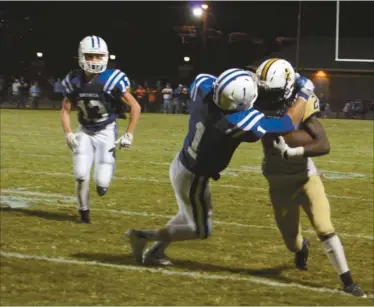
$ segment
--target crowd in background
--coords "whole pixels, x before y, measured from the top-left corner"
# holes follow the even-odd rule
[[[50,77],[48,78],[41,76],[36,80],[29,82],[22,77],[18,78],[13,77],[8,83],[3,76],[0,75],[0,103],[6,102],[16,108],[28,108],[39,109],[41,102],[45,108],[60,108],[63,92],[62,79]],[[142,108],[142,112],[146,112],[157,113],[162,112],[166,114],[187,114],[189,103],[189,86],[185,84],[173,84],[159,80],[155,82],[151,82],[145,81],[141,83],[131,79],[131,84],[128,89],[138,101]],[[357,119],[364,119],[369,112],[374,110],[374,101],[370,101],[358,99],[346,101],[342,109],[336,111],[336,115],[333,117],[340,118],[339,114],[344,113],[344,118]],[[320,101],[320,117],[324,118],[328,118],[332,117],[330,103],[323,93],[318,94]],[[123,105],[123,112],[127,111]]]
[[[38,81],[26,82],[23,77],[19,78],[12,78],[11,82],[7,83],[4,78],[0,75],[0,102],[9,102],[13,107],[20,108],[31,108],[38,109],[40,105],[40,101],[51,108],[60,108],[61,101],[63,97],[63,88],[61,78],[54,79],[53,77],[45,78],[42,87]],[[138,101],[142,108],[142,112],[153,112],[151,113],[163,112],[167,114],[184,114],[188,113],[189,95],[189,90],[188,85],[182,84],[178,84],[173,87],[171,83],[163,82],[159,80],[152,84],[146,81],[142,83],[132,80],[128,89]]]

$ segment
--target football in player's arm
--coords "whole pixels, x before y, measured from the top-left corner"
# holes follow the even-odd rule
[[[171,242],[188,240],[205,239],[212,234],[213,208],[209,184],[210,179],[219,180],[220,174],[229,164],[238,146],[244,142],[256,142],[269,133],[284,133],[292,131],[302,118],[307,100],[313,88],[309,88],[309,84],[300,88],[298,100],[283,118],[267,118],[254,107],[258,94],[258,88],[257,79],[254,74],[240,69],[229,69],[221,74],[218,78],[208,74],[201,74],[196,77],[190,88],[190,111],[188,131],[182,149],[176,156],[170,166],[170,177],[180,211],[162,228],[145,230],[131,229],[126,233],[129,237],[133,255],[138,262],[148,265],[166,265],[171,263],[164,253],[166,248]],[[147,242],[152,240],[156,241],[150,249],[142,254]]]
[[[274,146],[279,149],[283,157],[287,159],[289,158],[306,157],[315,157],[325,155],[330,152],[330,144],[326,133],[322,125],[316,115],[319,110],[319,101],[316,95],[314,94],[309,98],[313,101],[307,105],[304,117],[305,118],[302,124],[303,128],[302,130],[297,130],[283,136],[279,136],[274,142]]]
[[[313,162],[310,157],[321,156],[329,153],[330,145],[325,131],[315,115],[319,112],[319,101],[314,93],[308,97],[304,114],[301,122],[297,130],[279,137],[273,135],[263,141],[264,157],[262,165],[262,171],[269,184],[269,195],[273,207],[275,219],[284,241],[288,249],[295,254],[295,265],[299,270],[308,270],[309,240],[303,237],[299,216],[300,206],[304,209],[312,225],[321,241],[328,258],[339,275],[344,287],[344,291],[360,297],[366,296],[359,286],[353,281],[339,236],[335,232],[331,219],[330,205],[326,195],[322,181]],[[260,81],[265,83],[268,91],[263,92],[266,98],[268,93],[278,93],[269,101],[264,101],[260,94],[257,103],[259,107],[266,106],[269,110],[264,112],[270,114],[281,114],[284,110],[284,105],[288,106],[288,100],[293,102],[292,90],[295,82],[287,82],[284,88],[285,72],[294,73],[292,66],[287,61],[280,59],[271,59],[264,62],[257,71]],[[296,89],[311,81],[299,76],[296,79]],[[266,68],[269,73],[264,73]]]

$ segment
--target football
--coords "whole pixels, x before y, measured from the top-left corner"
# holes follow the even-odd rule
[[[313,137],[307,132],[303,130],[296,130],[283,136],[287,144],[292,148],[296,147],[303,146],[312,142],[313,141]]]

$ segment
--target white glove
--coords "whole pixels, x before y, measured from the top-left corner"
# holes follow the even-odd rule
[[[133,134],[128,132],[121,136],[115,143],[116,145],[119,144],[119,148],[127,148],[131,147],[133,139]]]
[[[68,147],[74,152],[77,147],[78,147],[78,143],[76,137],[74,133],[70,132],[71,133],[66,134],[66,138]]]
[[[304,154],[304,147],[300,146],[301,147],[291,148],[289,147],[282,136],[280,136],[275,140],[273,141],[273,145],[281,154],[282,158],[287,159],[297,157],[302,157]]]

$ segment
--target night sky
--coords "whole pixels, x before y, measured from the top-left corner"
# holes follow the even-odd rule
[[[191,15],[191,3],[187,2],[25,2],[1,2],[0,4],[2,70],[7,74],[18,74],[36,58],[36,52],[43,52],[46,66],[51,74],[63,75],[77,67],[76,55],[79,41],[85,36],[95,34],[103,37],[107,42],[111,53],[117,56],[116,64],[124,71],[135,78],[143,76],[162,76],[175,75],[179,64],[183,64],[183,56],[191,56],[191,64],[197,66],[201,65],[201,38],[191,39],[188,44],[182,44],[181,39],[172,27],[180,25],[199,25],[199,21]],[[211,13],[208,17],[208,26],[222,32],[221,39],[209,40],[205,51],[209,54],[208,67],[234,66],[240,63],[247,64],[279,47],[274,44],[275,36],[297,37],[297,18],[299,2],[209,2]],[[335,36],[336,2],[303,2],[301,36]],[[374,8],[374,2],[355,2],[341,2],[341,35],[347,37],[374,37],[372,15]],[[255,45],[250,41],[228,44],[227,35],[232,32],[244,32],[251,38],[255,37],[265,39],[265,45]]]

